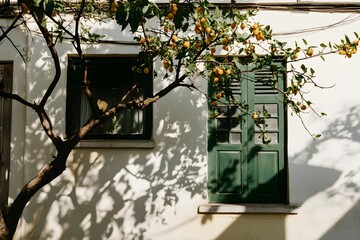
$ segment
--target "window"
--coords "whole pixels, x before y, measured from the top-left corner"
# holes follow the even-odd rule
[[[114,107],[123,98],[126,93],[136,85],[136,89],[132,91],[131,95],[127,99],[143,99],[152,95],[152,80],[151,69],[148,74],[134,72],[132,67],[138,65],[137,56],[112,56],[97,55],[86,57],[86,63],[88,67],[88,73],[90,80],[90,87],[93,91],[93,95],[99,107],[105,110]],[[144,109],[129,109],[123,110],[107,121],[93,129],[86,137],[88,139],[114,139],[137,140],[150,140],[152,131],[152,107],[150,105]],[[67,100],[66,127],[67,135],[69,136],[78,130],[91,117],[92,113],[88,100],[84,92],[84,88],[82,80],[82,67],[78,57],[69,56],[67,90]]]
[[[11,100],[0,97],[0,208],[3,209],[7,205],[7,201],[9,190],[9,183],[10,161],[10,147],[11,125]],[[0,62],[0,90],[3,90],[7,92],[12,92],[12,62]]]
[[[248,106],[250,112],[255,111],[261,118],[263,113],[267,114],[266,125],[266,134],[256,127],[251,115],[242,113],[234,106],[219,103],[217,107],[219,114],[216,118],[209,118],[208,126],[209,130],[208,146],[209,166],[209,201],[223,203],[287,203],[287,186],[286,139],[285,130],[286,118],[285,109],[280,91],[273,89],[268,80],[275,76],[266,68],[246,73],[247,80],[232,83],[231,87],[234,97]],[[284,90],[285,79],[284,75],[278,75],[278,90]],[[275,62],[278,67],[285,64],[281,62]],[[214,91],[210,85],[209,92]],[[226,102],[224,98],[219,102]],[[270,139],[270,143],[264,143]]]

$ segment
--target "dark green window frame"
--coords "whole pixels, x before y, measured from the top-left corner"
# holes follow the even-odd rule
[[[286,108],[283,102],[283,97],[280,91],[275,91],[266,82],[266,78],[271,77],[271,73],[265,69],[246,73],[242,80],[232,86],[234,97],[248,105],[249,109],[262,112],[262,107],[272,115],[267,120],[268,125],[267,130],[271,140],[269,144],[264,144],[261,131],[257,129],[253,120],[249,114],[242,113],[234,106],[219,103],[217,107],[221,114],[215,118],[209,117],[208,128],[208,159],[209,173],[208,188],[209,202],[226,203],[288,203],[287,151],[286,146]],[[277,75],[278,81],[277,89],[285,91],[286,78],[285,74]],[[285,66],[286,62],[278,61],[273,64]],[[209,95],[214,91],[209,83]],[[244,72],[254,67],[249,66]],[[237,117],[241,114],[242,120]],[[227,101],[222,98],[220,102]]]
[[[137,55],[87,55],[86,59],[90,80],[90,87],[95,90],[93,92],[95,98],[107,102],[109,107],[113,107],[124,95],[128,91],[137,83],[137,87],[134,98],[139,96],[145,98],[152,96],[153,90],[152,71],[150,66],[149,74],[139,74],[133,71],[133,67],[139,64]],[[150,105],[143,109],[128,109],[121,111],[116,115],[117,120],[110,119],[102,125],[97,127],[84,138],[86,139],[98,139],[104,140],[108,139],[115,140],[151,140],[152,136],[152,124],[153,126],[152,106]],[[78,131],[87,119],[84,116],[87,108],[84,104],[84,89],[82,79],[82,66],[78,57],[70,55],[68,56],[66,121],[66,130],[67,136],[71,136],[74,132]]]

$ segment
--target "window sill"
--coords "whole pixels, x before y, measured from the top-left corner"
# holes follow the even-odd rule
[[[294,205],[280,204],[205,204],[198,207],[198,214],[288,214],[292,215],[297,214],[296,208],[297,210],[298,206]]]
[[[76,148],[136,148],[140,149],[143,148],[148,149],[152,149],[156,147],[155,141],[151,140],[81,140],[83,141],[79,142]]]

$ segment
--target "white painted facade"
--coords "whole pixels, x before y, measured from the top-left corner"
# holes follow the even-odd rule
[[[301,240],[360,239],[360,81],[360,57],[356,54],[349,60],[337,55],[327,56],[325,63],[320,59],[307,60],[306,64],[313,66],[316,72],[318,83],[329,86],[335,84],[333,88],[326,90],[312,89],[310,94],[317,110],[328,113],[327,117],[319,118],[311,114],[305,114],[304,120],[310,130],[323,135],[319,140],[313,140],[303,127],[299,119],[289,113],[288,127],[289,198],[291,204],[297,204],[296,215],[276,214],[229,214],[205,215],[196,213],[199,205],[207,204],[207,101],[200,93],[179,88],[154,104],[153,140],[156,144],[155,149],[134,149],[78,148],[73,151],[64,174],[35,195],[24,211],[15,239],[94,239],[199,240],[263,239],[268,240]],[[10,189],[10,201],[14,198],[21,187],[41,169],[43,163],[50,160],[55,151],[42,129],[33,111],[13,101]],[[271,25],[280,40],[291,43],[306,38],[309,43],[319,44],[323,41],[338,41],[346,34],[350,35],[360,27],[359,15],[347,13],[319,13],[275,11],[260,11],[256,19],[262,23]],[[13,91],[31,102],[40,98],[52,77],[52,61],[45,44],[35,35],[31,36],[18,32],[12,34],[15,44],[23,47],[31,61],[24,63],[9,42],[3,41],[0,46],[0,60],[14,60]],[[65,42],[57,46],[63,72],[60,82],[46,108],[58,132],[65,132],[66,79],[67,54],[75,53],[70,42]],[[139,50],[134,46],[102,44],[88,46],[84,52],[88,54],[120,54],[135,53]],[[110,39],[124,41],[131,40],[132,36],[119,30],[116,24],[94,25]],[[159,77],[154,80],[154,92],[168,83]],[[206,81],[198,81],[199,86],[206,91]],[[344,20],[346,24],[323,28]],[[286,33],[307,29],[298,34],[286,34]],[[160,69],[162,64],[155,62],[155,68]]]

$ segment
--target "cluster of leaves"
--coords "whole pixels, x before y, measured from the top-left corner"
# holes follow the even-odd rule
[[[246,111],[251,115],[254,111],[240,102],[236,102],[232,96],[231,83],[240,82],[245,79],[246,72],[262,69],[270,69],[274,77],[268,80],[268,84],[277,89],[278,74],[287,74],[290,83],[286,90],[281,92],[285,102],[298,116],[309,109],[321,116],[325,113],[318,114],[312,107],[312,102],[306,98],[305,86],[311,84],[316,87],[323,88],[314,81],[315,73],[314,69],[306,67],[303,63],[299,70],[290,63],[319,56],[323,59],[326,54],[337,53],[349,58],[356,53],[359,40],[359,36],[355,33],[355,40],[351,41],[348,36],[338,44],[329,43],[318,46],[310,46],[304,38],[302,44],[295,43],[295,47],[291,48],[285,43],[273,38],[270,26],[255,22],[253,17],[257,14],[255,10],[241,11],[232,7],[233,1],[225,9],[221,9],[205,0],[179,2],[178,0],[174,0],[165,5],[159,6],[147,0],[140,0],[119,2],[114,9],[117,22],[125,29],[129,24],[135,35],[135,40],[141,44],[141,51],[149,53],[155,58],[161,59],[165,71],[165,79],[171,75],[175,76],[174,81],[179,80],[179,85],[183,84],[187,79],[189,87],[195,87],[193,77],[200,75],[206,78],[214,91],[207,96],[215,109],[220,101],[238,105],[242,111]],[[272,64],[281,58],[288,62],[289,67],[278,67]],[[157,19],[150,24],[145,24],[151,19]],[[147,71],[148,67],[142,66]]]

